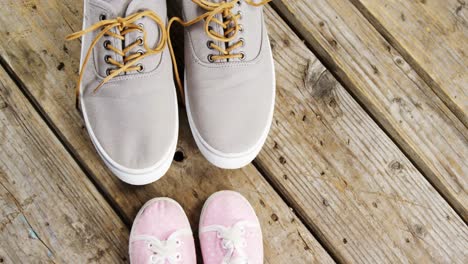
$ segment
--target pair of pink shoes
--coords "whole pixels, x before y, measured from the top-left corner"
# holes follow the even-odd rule
[[[237,192],[229,191],[221,191],[210,196],[202,209],[199,226],[199,237],[204,264],[258,264],[263,263],[263,247],[262,234],[259,222],[254,210],[247,200]],[[181,206],[175,201],[169,198],[155,198],[145,204],[137,215],[131,231],[129,248],[130,262],[134,264],[174,264],[178,263],[191,264],[197,263],[194,240],[189,221]]]

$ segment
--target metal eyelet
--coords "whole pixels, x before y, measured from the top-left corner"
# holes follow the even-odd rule
[[[103,13],[101,15],[100,13],[99,20],[102,21],[107,19],[107,15]]]
[[[112,74],[111,70],[112,72],[112,70],[113,69],[109,68],[107,69],[106,70],[106,75],[108,76]]]
[[[104,41],[103,45],[105,49],[109,50],[109,47],[107,46],[111,45],[111,41],[109,40],[105,40],[107,41]]]
[[[246,56],[244,52],[240,52],[240,53],[242,56],[243,57],[239,58],[241,61],[245,60]]]
[[[214,63],[213,56],[213,54],[209,54],[207,58],[208,58],[208,60],[210,63]]]
[[[137,65],[140,69],[136,71],[140,73],[144,71],[144,66],[142,64],[137,64],[136,67]]]
[[[238,0],[237,5],[240,6],[242,5],[242,0]]]
[[[243,15],[243,14],[240,10],[239,12],[238,10],[237,15],[239,15],[239,19],[242,19]]]
[[[138,23],[138,25],[141,29],[138,30],[141,32],[143,32],[144,28],[144,24],[142,23]]]
[[[110,64],[110,59],[113,58],[109,55],[106,55],[104,58],[105,62],[109,64]]]
[[[140,46],[143,46],[144,42],[142,37],[139,37],[135,40],[140,42],[139,43],[138,45]]]
[[[244,28],[242,24],[239,24],[238,27],[239,27],[239,31],[242,32],[244,31]]]
[[[208,41],[207,42],[207,47],[210,49],[214,49],[211,45],[215,43],[211,40],[210,40]]]
[[[141,55],[140,56],[144,55],[146,53],[142,50],[138,50],[137,53]]]
[[[241,47],[244,47],[246,43],[244,38],[240,38],[239,40],[242,44]]]

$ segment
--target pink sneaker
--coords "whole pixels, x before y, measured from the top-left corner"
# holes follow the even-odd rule
[[[141,208],[134,221],[131,232],[129,249],[130,263],[137,264],[174,264],[178,263],[191,264],[196,264],[196,258],[194,242],[190,225],[188,219],[180,205],[174,200],[167,198],[156,198],[149,201]]]
[[[231,191],[222,191],[214,194],[206,201],[201,214],[199,230],[199,235],[204,264],[263,264],[263,245],[261,228],[257,217],[254,210],[248,201],[241,194]]]

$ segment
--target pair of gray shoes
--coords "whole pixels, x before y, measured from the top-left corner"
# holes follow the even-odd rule
[[[82,112],[89,135],[99,154],[113,173],[126,183],[137,185],[147,184],[157,180],[167,172],[173,159],[178,137],[178,105],[171,58],[172,47],[166,43],[170,40],[167,19],[166,0],[84,0],[84,30],[70,35],[68,39],[82,38],[81,67],[80,79],[77,86],[78,105]],[[269,1],[239,0],[228,1],[212,0],[182,0],[185,29],[185,69],[183,91],[189,123],[195,140],[203,155],[216,166],[229,169],[240,168],[251,162],[259,152],[267,137],[273,114],[275,95],[274,66],[266,28],[263,19],[262,5]],[[183,20],[174,17],[170,23]],[[180,84],[180,79],[176,73],[176,79]]]

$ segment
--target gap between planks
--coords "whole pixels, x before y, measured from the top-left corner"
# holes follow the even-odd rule
[[[26,99],[51,131],[83,172],[96,188],[99,193],[105,200],[116,214],[128,228],[131,228],[133,220],[127,217],[120,209],[118,205],[116,205],[111,196],[101,188],[100,184],[96,182],[94,174],[88,170],[86,163],[76,156],[76,153],[73,148],[69,145],[67,140],[60,132],[44,112],[40,104],[38,104],[33,96],[28,91],[25,85],[21,79],[11,68],[0,55],[0,65],[15,84]],[[290,207],[289,202],[277,191],[276,187],[269,182],[267,177],[264,176],[262,171],[258,170],[258,168],[254,166],[258,172],[273,189],[286,205]],[[321,246],[331,259],[327,260],[330,263],[340,263],[321,243],[321,241],[318,241],[319,245]],[[309,245],[307,239],[303,238],[299,231],[299,235],[305,245]],[[302,222],[304,221],[293,210],[291,213]],[[308,225],[304,225],[313,236],[314,236]],[[266,258],[265,263],[270,263]]]
[[[94,186],[83,173],[81,169],[68,153],[64,146],[45,123],[36,110],[3,68],[0,66],[0,111],[1,119],[0,139],[2,147],[0,163],[0,178],[4,181],[0,183],[1,211],[6,213],[0,221],[0,236],[4,239],[0,241],[0,262],[12,260],[15,264],[29,260],[56,263],[63,262],[67,259],[74,259],[79,262],[107,261],[118,262],[125,262],[127,258],[128,229]]]
[[[426,14],[417,17],[422,21],[409,21],[408,15],[404,12],[412,10],[404,9],[411,7],[416,8],[419,3],[420,12],[424,12],[424,6],[430,4],[425,1],[415,1],[413,6],[408,6],[394,3],[402,7],[397,21],[390,20],[393,14],[392,3],[389,4],[388,17],[383,16],[378,10],[372,9],[373,6],[384,6],[376,0],[374,3],[363,0],[347,0],[356,7],[359,11],[374,27],[386,41],[392,45],[421,77],[426,83],[442,101],[458,118],[468,129],[468,117],[466,111],[466,105],[460,97],[468,98],[462,93],[467,91],[460,87],[460,78],[457,83],[445,76],[454,76],[454,72],[462,71],[463,63],[458,62],[454,57],[460,56],[465,57],[465,62],[468,61],[466,56],[461,49],[462,42],[468,40],[467,36],[465,31],[465,37],[458,35],[459,45],[450,46],[456,37],[450,34],[456,34],[460,27],[466,31],[468,25],[466,21],[459,23],[458,17],[463,17],[462,13],[466,8],[466,3],[462,1],[446,1],[445,5],[451,9],[455,6],[453,14],[446,12],[448,10],[437,10],[441,17],[446,17],[447,21],[439,21],[434,18],[434,25],[430,24],[431,21],[426,21]],[[429,54],[418,54],[418,48],[421,44],[420,36],[409,37],[413,41],[412,45],[408,46],[408,41],[402,40],[404,34],[411,36],[411,29],[401,24],[402,20],[417,26],[417,22],[424,23],[427,27],[418,31],[427,34],[434,34],[433,41],[442,40],[448,46],[440,45],[440,50],[431,50],[431,58],[420,58]],[[434,65],[434,60],[442,60],[440,53],[442,49],[446,59],[449,58],[446,64],[451,64],[447,69],[440,69],[445,73],[444,77],[432,71],[438,65]],[[442,23],[450,20],[452,15],[457,17],[454,24],[449,25],[454,27],[444,36],[439,35],[439,28],[443,28],[441,31],[447,30]],[[466,69],[467,65],[464,65],[465,71],[463,79],[468,80]],[[392,28],[388,26],[390,24],[396,25],[397,28]],[[402,32],[403,35],[399,35],[395,32]],[[409,30],[403,33],[405,27]],[[425,46],[427,52],[430,48]],[[446,89],[451,86],[453,89]]]
[[[119,208],[106,192],[102,188],[96,181],[86,164],[82,163],[80,159],[77,157],[76,153],[67,141],[60,132],[60,131],[48,117],[44,110],[41,106],[29,92],[25,85],[21,79],[13,70],[4,59],[1,55],[0,58],[0,66],[4,69],[7,74],[20,90],[25,97],[47,126],[50,130],[64,147],[65,149],[87,177],[92,183],[105,200],[111,207],[113,210],[125,224],[129,229],[131,226],[131,222],[127,219]]]
[[[275,0],[269,4],[285,22],[286,21],[293,31],[304,40],[304,43],[330,71],[333,75],[353,97],[356,101],[372,118],[375,122],[392,140],[411,162],[425,177],[434,188],[440,194],[465,222],[468,221],[468,214],[464,207],[463,199],[466,199],[466,194],[461,193],[458,197],[449,185],[454,183],[446,178],[447,171],[439,172],[437,167],[430,166],[432,159],[428,156],[420,157],[421,151],[418,147],[410,146],[427,136],[424,133],[420,136],[412,136],[408,139],[402,138],[402,133],[408,132],[405,130],[395,130],[394,124],[376,116],[378,115],[366,96],[360,95],[359,81],[351,80],[355,73],[351,72],[347,68],[346,61],[339,57],[337,58],[331,55],[327,55],[329,51],[327,45],[332,46],[340,46],[340,42],[324,44],[320,34],[314,35],[312,33],[314,29],[312,25],[306,27],[295,15],[295,11],[289,8],[297,4],[281,0]],[[449,135],[464,135],[466,140],[466,127],[447,107],[444,101],[436,98],[446,109],[439,110],[445,122],[451,122],[455,125],[451,131],[459,131]],[[421,80],[428,88],[429,86],[423,77]],[[384,40],[385,38],[376,29],[372,27]],[[439,166],[445,166],[445,163],[437,161]],[[353,9],[355,7],[351,4],[355,0],[351,0],[349,4]],[[454,178],[456,183],[457,177],[463,176],[455,174]],[[363,84],[364,89],[368,89],[367,84]],[[325,5],[322,0],[318,5]],[[363,16],[367,23],[368,21],[365,16]],[[298,4],[305,1],[297,1]],[[393,46],[392,41],[388,45]],[[348,0],[342,3],[347,4]],[[358,15],[362,14],[357,10]],[[352,11],[350,15],[355,15]],[[414,86],[419,86],[415,82]],[[457,153],[453,157],[461,154]],[[462,162],[459,166],[464,166]],[[373,43],[376,45],[381,43]]]
[[[399,140],[389,131],[385,127],[375,116],[366,105],[356,94],[354,90],[349,87],[350,82],[343,79],[346,78],[338,74],[336,70],[336,65],[328,60],[319,52],[316,49],[310,42],[305,40],[306,39],[294,23],[290,22],[280,8],[273,2],[268,3],[271,7],[283,20],[299,38],[304,40],[304,44],[317,58],[329,71],[333,76],[353,98],[366,113],[373,119],[376,124],[398,147],[416,168],[420,172],[425,175],[424,171],[419,164],[401,144]],[[455,205],[453,199],[451,199],[443,192],[438,187],[433,181],[426,177],[431,185],[445,200],[457,213],[466,223],[467,221],[466,212],[460,211],[459,206]]]
[[[86,165],[76,154],[74,150],[53,123],[44,112],[40,104],[38,104],[33,96],[28,91],[21,79],[12,69],[0,55],[0,65],[19,89],[50,130],[64,147],[64,148],[83,172],[96,188],[97,190],[116,214],[128,228],[131,228],[133,220],[127,218],[119,207],[112,199],[112,198],[100,185],[93,176],[93,174]],[[278,190],[278,186],[271,181],[270,177],[266,177],[265,171],[254,160],[252,163],[261,176],[265,179],[285,203],[288,207],[293,208],[293,207],[282,193]],[[336,263],[341,263],[338,258],[334,253],[334,250],[330,249],[317,234],[317,230],[314,230],[310,225],[305,225],[305,226],[317,240],[318,242]],[[301,222],[305,223],[305,222],[302,216],[296,214],[296,216]],[[308,244],[305,240],[304,243]],[[46,247],[49,247],[45,244]]]
[[[76,43],[71,43],[61,49],[60,45],[47,45],[51,39],[57,38],[56,30],[50,37],[45,37],[50,31],[39,32],[38,41],[28,46],[20,45],[16,53],[6,52],[7,63],[18,72],[23,73],[21,82],[25,83],[24,87],[33,98],[32,102],[37,104],[43,111],[52,128],[57,127],[57,134],[71,146],[85,167],[90,167],[91,174],[123,212],[124,220],[129,223],[143,202],[155,196],[178,196],[177,200],[182,204],[193,223],[197,223],[197,212],[201,207],[201,201],[214,191],[225,188],[238,190],[248,197],[256,209],[264,229],[266,258],[267,262],[280,263],[292,258],[295,262],[309,261],[330,263],[334,262],[296,216],[253,166],[233,172],[219,170],[208,164],[194,147],[194,143],[191,138],[185,117],[181,115],[181,132],[179,146],[187,155],[184,161],[174,163],[169,173],[156,184],[139,188],[135,188],[121,183],[104,168],[80,125],[80,121],[73,106],[70,91],[64,88],[71,88],[67,84],[73,82],[69,77],[76,70],[69,70],[71,65],[77,66],[78,62],[70,54],[80,54]],[[37,5],[37,12],[33,10],[33,16],[41,13],[43,8],[52,12],[61,8],[60,14],[66,19],[77,20],[81,12],[76,1],[49,1],[55,8],[49,9],[44,5]],[[49,76],[57,79],[52,86],[48,87],[49,81],[42,78],[31,78],[27,76],[41,76],[43,68],[48,68],[53,73]],[[30,27],[25,20],[11,35],[18,33],[20,38],[29,31],[24,32],[21,27],[26,25],[27,31]],[[25,70],[18,66],[29,59],[35,60]],[[42,28],[55,28],[58,21],[45,19],[46,23],[53,24]],[[57,72],[53,71],[60,61],[69,62]],[[182,182],[187,190],[184,195],[178,189]],[[34,25],[44,23],[43,19],[35,17]],[[20,7],[13,3],[6,6],[14,9]],[[71,23],[66,23],[80,27],[78,20]],[[202,174],[206,178],[202,183],[198,178]],[[64,34],[64,28],[60,25],[57,30]],[[14,59],[17,56],[28,56],[20,60]],[[20,12],[30,12],[28,6]],[[39,63],[46,67],[38,68]],[[192,163],[199,166],[191,167]],[[70,12],[74,15],[64,15]],[[62,73],[69,72],[68,76]]]

